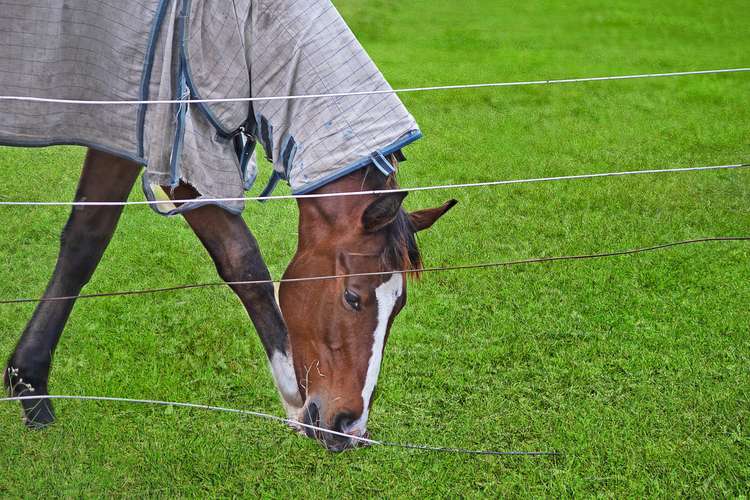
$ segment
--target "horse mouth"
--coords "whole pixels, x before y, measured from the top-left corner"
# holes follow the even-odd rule
[[[347,451],[370,446],[370,443],[365,442],[357,438],[358,436],[347,437],[320,432],[319,432],[315,439],[328,451],[336,453]],[[367,432],[364,435],[359,437],[367,439],[368,437]]]
[[[308,437],[317,441],[328,451],[337,453],[358,448],[370,446],[368,442],[361,439],[369,439],[369,433],[365,432],[361,435],[350,433],[337,431],[325,432],[325,426],[321,425],[320,411],[316,402],[310,402],[304,407],[301,421],[304,425],[300,431]]]

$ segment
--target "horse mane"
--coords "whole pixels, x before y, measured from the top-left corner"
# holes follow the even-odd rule
[[[396,270],[409,271],[408,275],[413,279],[419,279],[423,266],[423,261],[416,236],[416,232],[407,212],[402,207],[393,222],[385,228],[387,243],[382,259],[383,270]],[[395,173],[386,178],[384,185],[379,189],[399,189]],[[393,162],[397,165],[394,158]]]
[[[419,249],[414,228],[405,210],[401,209],[395,220],[387,227],[387,245],[383,255],[383,263],[387,269],[395,269],[407,271],[409,276],[414,279],[419,279],[423,265],[421,253]]]

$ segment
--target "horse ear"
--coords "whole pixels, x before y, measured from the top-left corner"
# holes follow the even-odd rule
[[[415,232],[418,232],[430,228],[434,223],[454,206],[459,202],[455,199],[451,199],[440,207],[422,210],[410,213],[409,217]]]
[[[366,232],[376,232],[391,223],[397,216],[401,208],[402,202],[409,192],[398,192],[394,193],[379,195],[365,210],[362,217],[362,222]]]

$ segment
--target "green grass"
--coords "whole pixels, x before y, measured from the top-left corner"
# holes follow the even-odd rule
[[[45,432],[24,432],[16,405],[0,406],[0,496],[182,495],[346,496],[650,495],[747,496],[750,487],[750,244],[728,243],[686,247],[632,257],[428,275],[410,288],[410,303],[397,321],[388,347],[370,428],[377,439],[459,447],[564,451],[560,459],[475,457],[375,448],[334,455],[272,423],[218,414],[98,403],[58,402],[59,423]],[[427,137],[408,149],[400,180],[406,186],[660,167],[715,165],[750,160],[750,76],[740,74],[403,95]],[[530,1],[526,2],[418,0],[337,0],[340,10],[395,87],[748,66],[750,10],[744,1]],[[420,239],[428,266],[623,249],[691,237],[750,234],[750,171],[726,171],[581,181],[410,195],[408,208],[435,205],[453,196],[462,203]],[[55,393],[121,396],[212,403],[281,414],[259,341],[238,301],[225,289],[79,302],[57,352],[51,387]],[[142,288],[216,279],[213,266],[183,220],[160,218],[144,208],[130,207],[87,292]],[[3,208],[0,217],[0,297],[34,297],[42,292],[53,266],[67,209]],[[84,151],[77,147],[41,150],[0,149],[0,197],[7,199],[71,200]],[[296,245],[296,210],[293,203],[250,204],[245,212],[275,276],[280,276]],[[9,353],[33,309],[26,305],[0,309],[0,353]]]

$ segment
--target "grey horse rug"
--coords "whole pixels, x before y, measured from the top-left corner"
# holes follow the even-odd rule
[[[387,82],[329,0],[0,0],[0,94],[77,100],[132,101],[323,94],[365,90],[390,90]],[[147,197],[155,198],[155,186],[175,186],[181,181],[194,186],[201,196],[193,203],[162,211],[172,215],[210,202],[236,213],[243,209],[243,202],[211,202],[207,199],[242,197],[258,175],[253,151],[256,139],[275,168],[267,194],[279,179],[287,180],[295,194],[308,193],[352,171],[374,164],[386,175],[394,168],[386,158],[421,136],[417,124],[395,94],[384,94],[292,100],[263,100],[251,102],[109,105],[6,101],[0,110],[0,144],[24,146],[79,144],[106,151],[147,166],[142,179]]]

